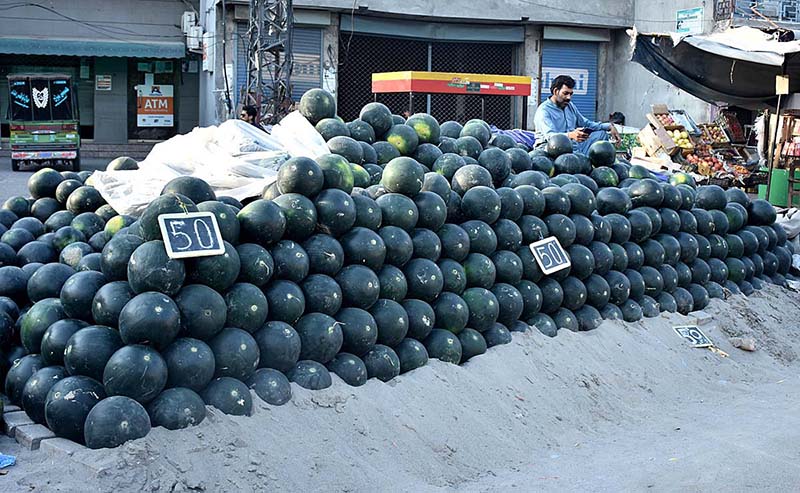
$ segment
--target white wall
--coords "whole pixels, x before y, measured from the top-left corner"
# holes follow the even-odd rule
[[[646,124],[645,114],[650,111],[650,105],[656,103],[666,103],[670,108],[685,109],[697,122],[709,120],[710,105],[650,73],[637,63],[630,61],[632,53],[632,44],[631,39],[624,30],[616,30],[613,34],[604,70],[606,79],[605,100],[600,103],[600,115],[606,116],[612,112],[621,110],[626,116],[626,125],[640,127]],[[711,32],[714,28],[713,13],[713,0],[636,0],[634,24],[639,33],[664,33],[676,30],[675,18],[677,10],[703,6],[705,9],[703,27],[705,33]]]

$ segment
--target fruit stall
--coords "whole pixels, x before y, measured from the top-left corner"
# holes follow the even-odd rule
[[[492,129],[482,120],[440,122],[431,114],[415,114],[406,119],[376,101],[365,105],[354,122],[338,118],[333,95],[315,88],[303,95],[297,111],[275,126],[269,159],[235,164],[220,178],[220,161],[193,163],[116,160],[100,173],[40,170],[29,178],[28,195],[9,198],[0,208],[0,371],[7,399],[56,435],[93,448],[107,448],[145,437],[154,426],[174,430],[202,423],[209,405],[231,415],[251,415],[255,406],[280,406],[292,399],[292,384],[315,391],[336,384],[362,386],[370,379],[386,382],[426,365],[431,358],[461,366],[526,331],[546,342],[560,333],[596,330],[605,318],[634,322],[672,311],[685,315],[707,306],[711,299],[753,293],[770,282],[783,287],[789,278],[794,249],[769,202],[751,198],[741,189],[698,184],[689,173],[677,171],[666,182],[647,168],[620,158],[611,142],[594,142],[587,155],[573,153],[570,138],[558,133],[535,151]],[[156,190],[140,208],[128,200],[143,189]],[[256,188],[244,187],[231,170],[257,177]],[[671,134],[683,143],[685,128]],[[706,143],[693,137],[694,152]],[[125,184],[117,194],[109,183]]]
[[[697,123],[684,109],[669,109],[664,104],[655,104],[647,115],[648,125],[637,135],[640,148],[633,147],[630,154],[635,158],[650,158],[650,165],[665,171],[679,170],[693,174],[697,182],[715,184],[724,188],[739,187],[754,192],[756,186],[766,182],[766,173],[760,169],[755,147],[748,146],[743,127],[734,113],[722,110],[714,122]]]

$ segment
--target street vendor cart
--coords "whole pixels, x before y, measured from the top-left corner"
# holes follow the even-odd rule
[[[456,94],[473,96],[481,98],[481,119],[485,119],[485,96],[517,96],[527,98],[531,93],[531,78],[526,76],[460,73],[408,71],[400,72],[372,73],[372,91],[374,95],[382,93],[409,93],[409,112],[413,113],[413,103],[415,95],[434,94]]]

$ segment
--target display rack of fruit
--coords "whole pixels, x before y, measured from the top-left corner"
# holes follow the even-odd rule
[[[620,136],[621,140],[615,143],[615,149],[619,152],[630,152],[633,148],[641,145],[638,139],[638,135],[634,133],[621,133]]]
[[[707,143],[713,146],[716,145],[730,144],[730,141],[721,127],[716,124],[710,123],[700,125],[702,133],[702,140]]]
[[[696,166],[697,172],[702,175],[709,176],[714,173],[712,172],[724,170],[724,163],[716,157],[712,156],[704,157],[700,157],[695,154],[690,154],[686,157],[686,161],[690,164]]]
[[[711,156],[711,146],[704,142],[695,143],[695,147],[692,153],[699,157],[707,157]]]
[[[733,149],[718,149],[714,151],[714,156],[721,161],[727,164],[731,167],[738,165],[744,166],[745,162],[743,158]]]
[[[667,127],[671,127],[676,126],[676,122],[670,114],[655,114],[656,119],[664,126]]]
[[[680,147],[684,151],[688,151],[693,150],[694,146],[688,133],[684,130],[679,130],[667,130],[667,132],[674,141],[676,145]]]
[[[691,135],[699,136],[701,132],[697,125],[691,117],[683,110],[670,110],[670,115],[675,125],[681,126]]]
[[[744,132],[738,119],[734,113],[728,112],[722,112],[718,120],[721,125],[727,133],[730,138],[730,141],[735,142],[745,142],[745,137]]]

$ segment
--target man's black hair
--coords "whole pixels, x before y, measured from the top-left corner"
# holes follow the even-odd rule
[[[575,85],[575,80],[571,77],[567,75],[558,75],[552,82],[550,88],[551,94],[553,94],[558,90],[560,90],[562,86],[566,85],[569,89],[574,89]]]
[[[623,113],[619,112],[615,112],[611,114],[609,119],[610,123],[612,123],[620,125],[625,125],[625,116]]]
[[[249,116],[254,118],[257,116],[258,112],[257,108],[255,106],[251,105],[247,105],[242,108],[243,112],[244,110],[248,115]]]

